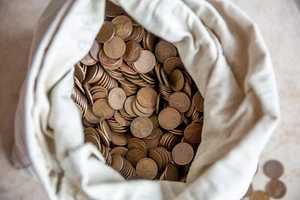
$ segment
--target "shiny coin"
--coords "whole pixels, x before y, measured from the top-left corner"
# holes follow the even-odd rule
[[[114,36],[115,32],[115,29],[114,24],[108,21],[105,21],[102,26],[96,38],[98,42],[103,43],[110,41]]]

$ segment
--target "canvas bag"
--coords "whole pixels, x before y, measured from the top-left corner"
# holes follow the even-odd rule
[[[201,142],[187,177],[187,183],[175,182],[138,180],[126,181],[121,175],[106,164],[103,156],[92,144],[84,144],[83,130],[79,111],[71,98],[73,83],[74,64],[80,60],[88,51],[104,20],[105,0],[52,0],[39,20],[32,47],[28,74],[20,93],[20,98],[15,120],[15,143],[12,157],[15,167],[22,169],[37,177],[44,187],[50,199],[154,199],[209,199],[240,199],[245,193],[255,172],[259,156],[279,121],[280,116],[277,89],[271,60],[265,44],[254,22],[243,12],[229,1],[207,0],[112,0],[119,5],[147,30],[164,39],[175,44],[184,64],[194,80],[204,98],[204,123]]]

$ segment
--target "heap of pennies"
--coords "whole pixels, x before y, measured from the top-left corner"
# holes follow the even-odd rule
[[[85,141],[94,144],[104,156],[108,164],[127,179],[155,179],[185,182],[189,168],[200,143],[203,123],[203,99],[195,84],[185,68],[174,45],[157,37],[143,28],[119,7],[108,1],[105,6],[106,18],[88,54],[75,65],[73,99],[81,111],[82,121],[84,127]]]

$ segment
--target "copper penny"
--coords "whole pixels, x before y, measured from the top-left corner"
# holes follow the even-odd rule
[[[194,154],[193,148],[192,148],[190,144],[186,143],[179,143],[173,148],[172,153],[172,157],[174,162],[179,165],[185,165],[189,163],[193,160]]]
[[[172,164],[167,165],[167,166],[164,173],[165,173],[165,180],[174,181],[178,181],[179,177],[179,171],[176,165],[175,165],[171,163]]]
[[[134,66],[137,71],[137,72],[142,73],[147,73],[151,71],[154,67],[156,62],[155,57],[152,52],[151,52],[147,50],[142,50],[138,59],[134,62]]]
[[[133,110],[133,103],[135,102],[136,98],[136,96],[132,96],[128,97],[125,101],[124,110],[125,108],[125,110],[129,115],[135,117],[133,116],[137,116],[136,115]]]
[[[139,43],[135,41],[131,41],[126,43],[126,50],[124,55],[123,56],[124,61],[128,62],[132,62],[136,61],[139,57],[142,50],[142,49]]]
[[[146,156],[144,152],[139,149],[131,149],[127,152],[126,157],[126,158],[132,165],[133,166],[135,167],[136,165],[141,159],[146,158]]]
[[[199,123],[194,122],[187,126],[184,131],[184,137],[186,141],[192,144],[196,144],[201,142],[202,134],[203,121],[199,121],[201,122]]]
[[[155,54],[158,60],[162,63],[164,63],[167,59],[171,57],[175,57],[177,55],[177,51],[175,46],[172,44],[168,42],[164,41],[161,41],[156,45],[155,50]]]
[[[176,109],[172,108],[165,108],[159,113],[158,120],[161,127],[167,130],[171,130],[176,128],[176,127],[180,125],[181,120],[181,116],[179,112]]]
[[[101,45],[97,40],[94,40],[93,44],[89,52],[90,52],[90,54],[95,60],[99,61],[99,60],[98,56],[100,51],[103,47],[102,43]]]
[[[203,106],[204,100],[200,92],[198,91],[197,91],[194,96],[193,99],[193,104],[196,109],[201,112],[205,111],[204,110]]]
[[[115,35],[120,37],[124,39],[125,37],[129,36],[132,31],[133,27],[132,20],[131,22],[130,18],[124,15],[122,15],[115,17],[112,21],[112,22],[114,25],[116,30]]]
[[[108,99],[109,104],[113,109],[118,110],[122,109],[124,105],[124,103],[126,99],[126,95],[123,89],[119,87],[115,88],[114,88],[109,92]]]
[[[114,36],[115,32],[115,28],[113,23],[108,21],[105,21],[102,26],[96,38],[100,43],[104,43],[110,41]]]
[[[169,98],[169,103],[170,107],[172,107],[176,109],[181,113],[188,111],[191,105],[191,101],[190,99],[185,93],[181,92],[175,92],[171,94]]]
[[[163,64],[163,69],[165,72],[165,73],[169,75],[173,70],[177,68],[180,69],[184,69],[184,66],[180,58],[178,57],[171,57],[167,59]]]
[[[136,98],[139,104],[144,107],[147,108],[154,108],[156,106],[157,98],[157,94],[155,90],[151,88],[147,87],[142,87],[138,92]]]
[[[136,117],[132,122],[130,126],[130,129],[133,135],[138,138],[144,138],[150,135],[153,129],[153,125],[151,120],[149,118],[145,117]]]
[[[111,17],[116,17],[118,15],[122,14],[124,11],[121,7],[116,5],[110,1],[106,1],[105,12],[106,16]]]
[[[148,158],[143,158],[137,163],[136,168],[136,172],[138,176],[144,179],[149,179],[151,180],[155,178],[157,174],[158,170],[158,167],[156,163],[152,159]]]
[[[95,102],[94,103],[92,108],[94,113],[97,117],[107,119],[111,118],[114,114],[114,109],[111,107],[106,99],[100,99]]]
[[[115,154],[113,155],[112,156],[112,160],[111,167],[117,171],[119,172],[123,169],[124,165],[124,158],[123,160],[122,156]]]
[[[131,122],[127,120],[122,116],[118,110],[116,110],[114,116],[115,120],[122,126],[130,126],[130,124]]]
[[[269,196],[278,199],[276,198],[281,198],[286,194],[286,190],[287,190],[285,185],[282,181],[273,179],[274,180],[270,180],[267,184],[266,189],[267,193]]]
[[[277,179],[278,178],[282,175],[284,170],[283,166],[279,161],[275,160],[270,160],[266,162],[263,167],[264,173],[269,177],[273,179]]]
[[[113,59],[117,59],[123,56],[125,52],[126,48],[126,47],[125,43],[123,39],[117,36],[114,36],[111,40],[105,43],[104,44],[104,52],[109,58]]]
[[[85,55],[80,61],[80,62],[84,64],[84,65],[91,66],[97,63],[97,59],[96,61],[89,53]]]
[[[184,77],[181,71],[177,69],[176,69],[172,71],[169,77],[169,79],[170,87],[171,87],[173,91],[179,91],[183,89],[185,81],[184,83]]]
[[[258,191],[260,190],[256,191],[253,192],[251,198],[250,196],[250,200],[269,200],[269,197],[267,193],[263,191]]]
[[[128,149],[124,147],[116,147],[114,148],[110,151],[110,152],[111,155],[115,155],[113,154],[119,155],[124,157],[128,151]]]

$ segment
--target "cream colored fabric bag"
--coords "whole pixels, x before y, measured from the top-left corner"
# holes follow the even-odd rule
[[[79,111],[70,96],[73,86],[73,67],[88,51],[104,20],[105,0],[52,0],[40,19],[33,43],[28,75],[23,87],[16,116],[15,130],[16,140],[12,156],[16,167],[30,170],[36,175],[46,190],[50,199],[113,199],[117,200],[146,199],[152,200],[169,199],[180,199],[223,200],[240,199],[246,191],[255,172],[259,156],[279,121],[279,107],[277,91],[272,64],[265,44],[256,26],[251,19],[229,1],[207,0],[113,0],[119,5],[146,29],[158,36],[175,44],[184,63],[204,98],[205,116],[201,143],[189,172],[186,184],[177,182],[136,180],[128,181],[107,165],[101,153],[91,144],[84,144],[83,131]]]

